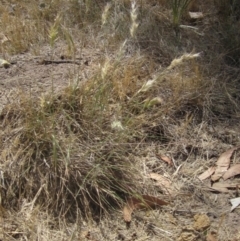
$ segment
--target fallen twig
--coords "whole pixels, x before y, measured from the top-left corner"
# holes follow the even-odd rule
[[[68,63],[80,65],[80,62],[72,60],[43,60],[38,63],[46,65],[53,64],[61,64]]]

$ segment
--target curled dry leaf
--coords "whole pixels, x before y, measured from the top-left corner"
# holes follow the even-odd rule
[[[155,180],[160,182],[164,185],[165,185],[169,186],[171,183],[169,179],[157,173],[149,173],[149,177]]]
[[[172,182],[167,178],[157,173],[150,173],[149,175],[151,179],[158,181],[156,183],[156,185],[161,187],[165,189],[168,193],[173,194],[174,192],[172,185]]]
[[[236,148],[232,148],[222,154],[221,155],[218,160],[216,164],[217,164],[217,167],[215,172],[213,176],[211,177],[212,181],[216,181],[220,179],[228,169],[230,164],[230,159],[234,151],[238,149],[240,147],[234,147]]]
[[[217,237],[215,236],[217,236],[215,232],[209,232],[207,235],[206,240],[209,241],[217,241]]]
[[[162,155],[158,155],[158,159],[159,158],[167,163],[172,166],[173,164],[173,163],[172,159],[167,156]]]
[[[126,204],[123,209],[123,215],[125,222],[131,222],[131,217],[132,213],[135,209],[150,208],[154,208],[158,206],[167,205],[168,203],[156,197],[147,195],[141,195],[143,196],[136,197],[132,197],[127,200]]]
[[[128,201],[127,202],[123,209],[123,217],[125,222],[131,222],[131,216],[134,209],[134,204]]]
[[[225,180],[234,176],[240,174],[240,164],[236,164],[232,166],[224,173],[223,178]]]
[[[210,168],[200,175],[197,177],[202,181],[208,178],[209,177],[215,172],[216,168],[217,167],[210,167]]]

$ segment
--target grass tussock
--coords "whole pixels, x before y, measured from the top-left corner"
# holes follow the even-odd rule
[[[194,106],[193,102],[202,105],[201,99],[196,93],[202,84],[195,77],[191,76],[180,84],[175,81],[181,81],[178,76],[170,74],[170,70],[174,67],[181,66],[184,70],[186,62],[199,55],[187,55],[175,60],[166,70],[156,70],[154,78],[149,80],[151,71],[151,64],[146,64],[147,59],[134,58],[134,65],[132,59],[121,59],[121,61],[106,61],[96,75],[87,82],[79,85],[72,85],[63,90],[61,94],[45,95],[38,99],[27,98],[23,95],[19,95],[19,101],[5,107],[1,113],[2,126],[7,130],[2,138],[3,148],[1,155],[5,172],[4,177],[7,188],[5,205],[15,205],[25,199],[29,202],[32,200],[56,215],[67,215],[74,216],[74,213],[79,212],[81,216],[88,217],[98,210],[106,211],[119,205],[129,195],[136,195],[141,193],[142,188],[138,182],[140,174],[135,167],[136,163],[132,155],[137,153],[136,143],[145,139],[160,141],[170,137],[168,133],[160,132],[156,130],[162,126],[161,122],[168,116],[172,117],[187,105]],[[174,93],[173,97],[164,95],[164,89]]]
[[[54,52],[57,42],[62,40],[67,47],[70,55],[75,59],[77,52],[77,47],[101,50],[101,56],[88,78],[81,82],[81,73],[71,78],[71,84],[59,91],[30,96],[19,90],[14,101],[4,106],[0,115],[1,130],[0,139],[1,175],[0,179],[1,199],[0,206],[15,212],[23,218],[25,226],[18,222],[24,232],[29,233],[28,240],[36,239],[37,220],[42,220],[43,227],[52,225],[52,217],[79,221],[82,217],[90,220],[121,206],[128,196],[140,195],[152,189],[142,182],[142,170],[137,158],[145,147],[153,143],[165,145],[169,147],[185,139],[189,148],[188,140],[198,125],[206,125],[215,121],[233,121],[239,118],[239,41],[239,21],[237,15],[239,8],[236,1],[229,3],[227,12],[222,12],[227,2],[219,1],[211,1],[197,5],[197,9],[205,14],[202,20],[193,20],[184,17],[186,13],[197,1],[150,1],[74,1],[53,0],[41,2],[37,1],[12,1],[8,4],[12,9],[0,6],[1,17],[0,30],[3,35],[0,42],[0,51],[3,56],[22,53],[30,50],[36,54],[42,45],[49,45],[51,52],[51,58],[55,58]],[[41,240],[57,240],[66,238],[66,233],[43,233]],[[60,222],[62,230],[69,229]],[[84,74],[85,69],[81,65],[81,70]],[[75,235],[74,226],[71,234]]]
[[[61,96],[57,96],[45,101],[41,100],[41,104],[30,102],[22,96],[19,105],[9,106],[4,117],[3,126],[5,128],[13,125],[7,136],[13,134],[12,139],[4,143],[5,148],[2,153],[4,160],[4,169],[11,166],[11,170],[5,173],[5,181],[8,186],[6,194],[8,198],[5,205],[12,205],[18,201],[25,199],[29,201],[35,198],[35,201],[58,215],[73,214],[79,209],[86,218],[95,210],[99,208],[105,210],[110,207],[114,208],[117,204],[119,205],[127,193],[134,192],[134,186],[132,181],[136,172],[133,166],[133,160],[129,156],[131,152],[130,145],[123,143],[120,137],[113,134],[108,133],[107,127],[104,134],[103,124],[108,125],[103,121],[104,115],[99,115],[95,122],[87,118],[84,108],[84,104],[81,104],[81,91],[77,90],[67,90]],[[11,204],[7,202],[11,200]]]

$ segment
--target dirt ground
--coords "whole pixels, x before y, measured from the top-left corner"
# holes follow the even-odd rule
[[[50,46],[42,47],[40,57],[30,53],[25,53],[13,56],[9,60],[12,64],[10,68],[0,68],[0,91],[1,95],[0,100],[0,110],[6,104],[12,102],[11,96],[13,96],[16,91],[22,90],[24,93],[40,97],[42,93],[50,92],[55,93],[64,87],[70,84],[73,76],[77,76],[75,81],[84,81],[90,77],[92,72],[92,69],[97,67],[99,59],[101,55],[95,49],[93,54],[90,53],[94,50],[90,50],[92,49],[77,51],[75,61],[68,59],[65,54],[64,48],[62,44],[57,44],[52,53]],[[57,61],[54,63],[50,62],[52,61]]]
[[[84,223],[76,238],[70,240],[122,240],[126,241],[135,240],[176,240],[180,241],[207,240],[235,241],[240,240],[240,209],[238,208],[231,212],[231,206],[230,199],[239,196],[237,188],[230,189],[225,193],[210,190],[210,177],[202,182],[197,177],[209,167],[214,164],[221,154],[232,147],[240,144],[239,123],[227,123],[221,126],[210,126],[206,123],[201,123],[192,130],[188,130],[189,136],[169,146],[159,146],[155,143],[149,144],[148,148],[143,148],[142,155],[136,157],[145,168],[145,178],[142,182],[152,182],[152,193],[161,198],[169,201],[169,205],[151,210],[137,210],[133,212],[132,222],[128,225],[124,222],[121,209],[107,217],[103,217],[99,223]],[[30,53],[25,53],[13,56],[9,60],[12,64],[9,69],[0,68],[0,109],[12,102],[16,92],[20,90],[27,94],[38,98],[45,92],[56,92],[69,84],[73,76],[78,76],[78,81],[85,81],[91,76],[92,70],[97,68],[101,57],[101,52],[94,52],[90,49],[76,53],[76,62],[66,63],[68,59],[63,57],[63,48],[60,43],[51,54],[49,47],[42,47],[41,56],[36,56]],[[167,195],[157,183],[149,178],[149,173],[153,172],[166,176],[174,183],[174,193]],[[175,160],[176,167],[169,166],[159,158],[156,152],[156,147],[162,155],[167,155]],[[240,185],[239,175],[230,179],[229,183]],[[233,155],[234,162],[239,162],[239,153]],[[13,239],[1,238],[1,240],[17,240]],[[45,62],[48,60],[60,62]]]

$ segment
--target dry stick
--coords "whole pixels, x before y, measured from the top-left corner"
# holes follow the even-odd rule
[[[59,64],[68,63],[80,65],[80,62],[75,61],[71,60],[43,60],[38,63],[46,65],[53,64]]]

